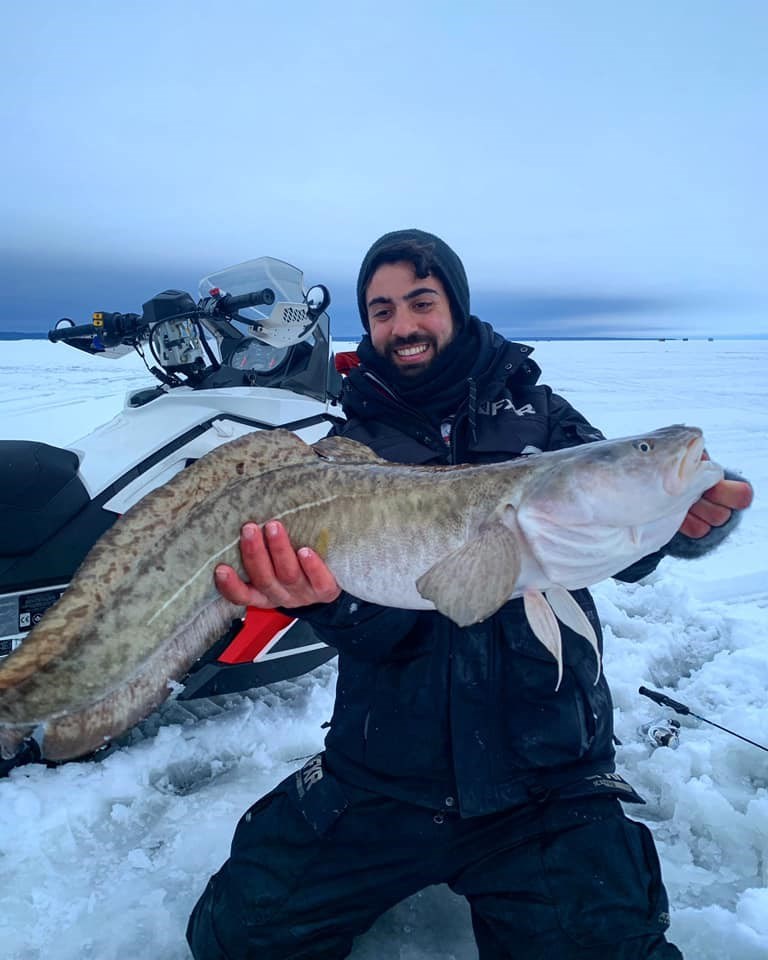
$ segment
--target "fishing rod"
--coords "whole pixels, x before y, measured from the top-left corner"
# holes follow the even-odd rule
[[[768,752],[768,747],[750,739],[713,721],[694,713],[688,706],[677,701],[657,691],[651,690],[641,685],[638,692],[642,695],[652,700],[658,704],[669,707],[679,714],[685,716],[689,715],[713,726],[767,752]]]

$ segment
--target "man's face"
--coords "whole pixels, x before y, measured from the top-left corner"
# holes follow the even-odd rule
[[[408,261],[383,264],[374,272],[366,291],[366,304],[372,344],[377,353],[388,359],[402,375],[413,375],[423,372],[440,352],[453,339],[454,327],[448,295],[440,279],[431,274],[424,278],[417,277],[413,265]]]

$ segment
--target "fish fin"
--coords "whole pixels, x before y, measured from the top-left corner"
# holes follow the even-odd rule
[[[601,655],[598,640],[593,626],[582,609],[570,593],[563,587],[556,585],[549,588],[545,591],[546,599],[559,620],[573,631],[586,639],[590,644],[595,652],[597,663],[597,669],[595,683],[599,680],[601,673]]]
[[[557,682],[555,690],[559,689],[562,680],[563,672],[562,639],[560,629],[552,609],[542,593],[537,590],[526,590],[523,595],[525,613],[532,631],[537,638],[553,656],[556,660],[558,671]]]
[[[312,449],[323,459],[339,463],[361,464],[365,463],[382,465],[391,463],[379,457],[366,445],[344,437],[333,436],[324,438],[312,444]]]
[[[492,614],[509,599],[513,592],[520,569],[520,555],[516,538],[509,528],[499,522],[488,524],[478,536],[434,565],[415,582],[421,596],[433,602],[437,609],[460,626],[466,626],[481,621]]]
[[[205,456],[213,460],[236,462],[238,455],[243,453],[247,454],[248,460],[246,471],[248,475],[253,475],[265,470],[273,470],[277,467],[281,467],[309,462],[312,457],[312,447],[289,430],[279,428],[272,430],[259,430],[248,433],[215,449]],[[236,471],[242,475],[242,468]]]
[[[228,484],[288,466],[307,464],[314,459],[311,446],[289,430],[279,428],[272,430],[255,430],[227,442],[209,451],[195,463],[175,476],[162,487],[147,496],[152,497],[154,492],[161,503],[169,490],[177,490],[184,499],[192,492],[199,490],[203,496]]]

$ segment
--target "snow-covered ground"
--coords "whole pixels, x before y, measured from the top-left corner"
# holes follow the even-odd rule
[[[601,584],[594,590],[606,632],[605,668],[615,696],[620,770],[647,798],[648,806],[628,810],[654,830],[673,907],[671,935],[690,960],[764,960],[768,955],[768,754],[700,722],[683,717],[679,750],[652,749],[637,728],[666,713],[636,692],[641,684],[664,690],[700,714],[768,744],[768,448],[768,341],[537,343],[535,353],[547,381],[609,435],[620,436],[682,421],[703,427],[712,457],[751,479],[756,491],[755,503],[729,541],[711,557],[694,562],[668,560],[642,585]],[[180,960],[190,957],[183,936],[187,916],[207,879],[224,860],[237,818],[254,800],[323,745],[322,723],[331,715],[335,678],[334,665],[325,665],[312,676],[224,701],[209,719],[165,724],[156,733],[98,763],[20,768],[0,784],[0,955],[11,960],[116,960],[134,956]],[[0,342],[0,436],[67,444],[116,413],[126,390],[152,380],[135,356],[111,362],[40,341]],[[476,957],[466,905],[445,888],[437,886],[391,909],[354,947],[353,960],[469,960]]]

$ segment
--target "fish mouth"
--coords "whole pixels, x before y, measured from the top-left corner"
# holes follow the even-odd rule
[[[708,467],[715,467],[710,462],[705,450],[703,435],[699,432],[688,441],[677,463],[677,468],[669,472],[664,480],[664,489],[672,496],[677,496],[686,491],[693,483],[694,479],[706,462]]]

